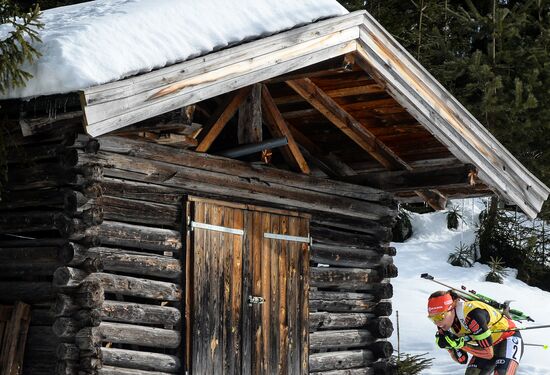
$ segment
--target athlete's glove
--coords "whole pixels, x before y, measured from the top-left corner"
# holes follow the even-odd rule
[[[468,360],[468,354],[462,350],[460,349],[448,349],[449,353],[454,361],[455,361],[460,364],[466,364]]]
[[[448,331],[439,330],[436,334],[436,342],[439,347],[443,349],[460,349],[464,346],[465,342],[464,341],[464,337],[459,337]]]

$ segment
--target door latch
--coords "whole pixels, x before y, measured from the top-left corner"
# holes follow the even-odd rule
[[[248,299],[248,305],[251,306],[254,304],[262,304],[266,301],[265,300],[263,297],[257,296],[249,296]]]

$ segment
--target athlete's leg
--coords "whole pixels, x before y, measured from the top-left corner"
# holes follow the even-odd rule
[[[465,375],[493,375],[493,373],[495,366],[493,361],[474,357],[472,357],[467,366],[468,366],[466,370]]]
[[[495,348],[495,375],[515,375],[520,361],[523,354],[523,349],[524,347],[520,332],[516,332],[516,334],[499,343]]]

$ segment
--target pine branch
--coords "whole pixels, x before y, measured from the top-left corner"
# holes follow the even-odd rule
[[[37,31],[45,26],[39,20],[41,13],[38,5],[26,12],[22,12],[16,5],[7,0],[0,0],[0,23],[10,25],[13,30],[8,33],[8,37],[0,41],[0,92],[4,93],[10,88],[24,86],[25,82],[33,76],[30,73],[22,69],[21,65],[27,62],[30,63],[41,56],[40,52],[36,49],[35,44],[42,42]]]

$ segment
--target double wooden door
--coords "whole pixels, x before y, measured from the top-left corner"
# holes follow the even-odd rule
[[[187,298],[188,356],[191,374],[196,375],[226,374],[267,375],[306,374],[308,367],[308,317],[309,217],[294,212],[282,211],[195,198],[190,198],[188,205],[190,233],[188,237],[188,267]]]

